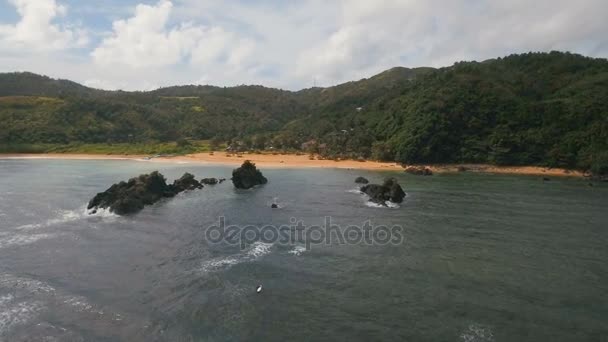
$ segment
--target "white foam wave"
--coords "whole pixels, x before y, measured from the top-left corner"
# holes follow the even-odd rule
[[[471,324],[467,329],[461,336],[461,339],[466,342],[493,342],[494,338],[493,334],[490,328],[486,326],[484,326],[477,324]]]
[[[10,236],[4,236],[0,238],[0,249],[13,246],[20,246],[30,244],[40,240],[42,240],[54,238],[65,234],[53,234],[44,233],[40,234],[17,234]]]
[[[77,210],[62,210],[58,212],[57,217],[49,219],[44,222],[40,223],[23,225],[13,229],[17,230],[29,230],[42,228],[64,223],[75,221],[83,218],[85,214],[81,211]]]
[[[114,219],[119,217],[120,216],[116,214],[112,212],[111,212],[109,208],[101,208],[96,210],[95,214],[92,210],[85,209],[84,212],[86,216],[91,217],[95,217],[110,218]]]
[[[203,262],[199,269],[200,272],[206,273],[214,271],[220,269],[228,268],[239,263],[255,261],[257,259],[269,253],[273,245],[269,243],[256,242],[250,246],[245,253],[237,255],[230,256],[222,258],[217,258],[213,259]]]
[[[358,188],[354,189],[352,189],[345,191],[349,193],[359,194],[363,194],[363,192]]]
[[[205,262],[201,265],[200,269],[203,273],[207,273],[215,270],[223,268],[227,268],[231,266],[239,263],[239,259],[235,257],[226,257],[228,258],[223,258],[211,260]]]
[[[400,208],[400,206],[396,203],[390,201],[386,201],[384,205],[373,202],[369,200],[369,197],[358,188],[354,189],[350,189],[345,192],[352,193],[362,195],[365,200],[366,200],[365,205],[371,208],[389,208],[393,209]]]
[[[251,246],[248,252],[247,251],[247,256],[251,258],[256,259],[260,257],[269,253],[272,246],[272,245],[273,244],[260,242],[258,241],[251,245]]]
[[[394,202],[386,201],[384,205],[370,201],[368,201],[364,204],[367,206],[371,208],[388,208],[393,209],[400,208],[400,206]]]
[[[0,307],[2,307],[6,306],[9,302],[13,301],[14,297],[13,295],[9,294],[8,295],[0,296]]]
[[[62,294],[52,286],[38,280],[15,276],[10,274],[0,274],[0,289],[12,291],[17,294],[21,293],[28,296],[35,295],[45,295],[45,299],[54,298],[55,302],[62,303],[70,307],[79,312],[84,312],[102,315],[105,313],[104,312],[95,308],[85,297],[66,294]],[[0,297],[0,308],[5,303],[14,300],[13,294]],[[113,315],[119,317],[121,315]]]
[[[37,280],[14,276],[14,275],[4,273],[0,273],[0,288],[11,290],[23,290],[29,293],[55,293],[55,288],[49,285]]]
[[[296,256],[300,256],[302,253],[306,252],[306,248],[303,246],[295,246],[293,249],[288,252],[288,253],[292,254]]]
[[[40,302],[24,302],[14,303],[13,298],[0,306],[0,336],[7,332],[15,326],[24,324],[28,322],[38,315],[38,314],[44,307]]]
[[[99,209],[95,214],[91,214],[89,210],[86,209],[86,207],[84,207],[74,210],[60,210],[56,217],[46,220],[45,222],[33,224],[28,224],[20,226],[14,228],[14,230],[32,230],[50,227],[60,224],[65,223],[77,221],[89,217],[116,218],[119,216],[106,209]]]

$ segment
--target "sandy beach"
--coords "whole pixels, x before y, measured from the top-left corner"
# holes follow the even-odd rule
[[[83,160],[135,160],[155,162],[170,162],[233,165],[237,166],[246,160],[250,160],[260,167],[273,168],[333,168],[371,170],[400,171],[404,168],[397,163],[370,161],[346,160],[335,161],[331,160],[310,159],[309,155],[283,154],[237,154],[222,152],[211,153],[207,152],[179,156],[149,158],[145,155],[108,155],[86,154],[0,154],[0,159],[60,159]],[[538,175],[557,177],[584,177],[584,173],[580,171],[532,166],[500,166],[481,164],[439,164],[437,165],[423,165],[428,167],[435,173],[458,172],[473,172],[507,174]]]

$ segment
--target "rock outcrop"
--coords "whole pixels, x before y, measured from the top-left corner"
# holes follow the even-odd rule
[[[195,179],[194,175],[186,172],[183,176],[176,180],[175,180],[173,184],[168,186],[170,192],[176,194],[184,191],[191,190],[199,189],[203,188],[203,185]]]
[[[355,179],[355,183],[362,184],[367,184],[369,183],[368,179],[365,178],[360,176]]]
[[[95,213],[100,209],[108,209],[112,212],[120,215],[133,214],[143,209],[145,205],[150,205],[164,198],[173,197],[179,193],[184,191],[198,189],[204,187],[194,177],[192,174],[186,173],[180,178],[174,181],[173,184],[168,185],[164,176],[157,171],[155,171],[149,174],[145,174],[132,178],[126,182],[122,181],[113,185],[105,191],[97,194],[88,204],[87,208],[91,213]]]
[[[219,183],[219,180],[215,178],[203,178],[202,180],[201,178],[201,183],[207,185],[215,185]]]
[[[369,184],[361,187],[361,191],[369,196],[371,201],[378,204],[385,205],[387,201],[395,203],[401,203],[406,195],[402,188],[394,178],[388,178],[382,185],[374,184]]]
[[[407,166],[404,171],[407,173],[417,175],[429,176],[433,174],[432,170],[430,168],[423,166]]]
[[[235,187],[239,189],[248,189],[253,187],[257,185],[266,184],[268,181],[256,167],[254,163],[252,163],[248,160],[246,160],[241,167],[233,170],[232,175],[232,181]]]

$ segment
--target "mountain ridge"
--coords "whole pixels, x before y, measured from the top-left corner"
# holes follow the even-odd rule
[[[292,91],[253,85],[229,87],[193,85],[166,87],[144,92],[109,91],[90,88],[68,80],[57,80],[29,73],[0,74],[0,119],[4,124],[0,134],[0,144],[48,143],[53,144],[86,143],[125,143],[215,138],[243,148],[263,149],[269,147],[320,154],[329,157],[369,158],[407,163],[478,162],[497,164],[556,166],[592,170],[598,173],[608,173],[608,60],[561,52],[518,54],[476,62],[459,62],[444,68],[413,68],[395,67],[371,77],[326,88],[312,88]]]

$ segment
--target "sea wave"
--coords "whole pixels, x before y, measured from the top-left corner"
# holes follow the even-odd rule
[[[393,209],[400,208],[400,206],[396,203],[390,201],[386,201],[384,205],[380,204],[370,201],[370,197],[364,193],[358,188],[354,189],[350,189],[345,192],[361,195],[363,199],[364,198],[366,202],[365,203],[366,206],[372,208],[388,208]]]
[[[25,314],[36,313],[44,308],[59,304],[61,306],[78,313],[92,314],[106,317],[116,321],[122,320],[121,314],[105,314],[103,310],[97,308],[84,297],[63,292],[44,282],[34,279],[16,276],[11,274],[4,273],[0,273],[0,291],[9,291],[12,293],[0,297],[0,332],[2,331],[3,323],[6,330],[15,325],[15,321],[24,322],[28,321],[20,318],[25,318],[32,319],[33,315],[25,317]],[[15,304],[19,298],[31,298],[33,295],[36,299],[35,302],[31,302]]]
[[[0,237],[0,249],[12,246],[20,246],[30,244],[40,240],[44,240],[54,238],[64,234],[53,234],[44,233],[40,234],[18,234],[6,236],[6,235]]]
[[[396,203],[390,201],[386,201],[384,205],[370,201],[369,200],[364,204],[368,207],[373,208],[386,208],[393,209],[400,208],[400,206]]]
[[[494,338],[493,333],[489,327],[478,324],[470,324],[466,331],[462,333],[461,338],[464,342],[493,342]]]
[[[203,262],[199,268],[199,272],[206,273],[211,272],[231,267],[231,266],[245,262],[251,262],[271,252],[272,244],[260,242],[255,242],[243,253],[226,257],[213,259]]]
[[[64,223],[72,222],[88,218],[89,217],[114,218],[118,218],[119,216],[111,212],[107,209],[99,209],[95,214],[91,214],[89,210],[86,209],[86,207],[82,207],[74,210],[59,210],[56,215],[56,216],[45,221],[40,223],[29,224],[23,225],[13,228],[15,230],[32,230],[50,227]]]
[[[8,296],[0,297],[0,336],[4,335],[14,327],[20,325],[25,324],[35,318],[44,307],[42,303],[34,301],[32,302],[25,301],[21,302],[17,302],[11,295]]]
[[[296,256],[300,256],[303,253],[307,251],[305,247],[303,246],[295,246],[293,249],[288,252],[288,253],[292,254]]]

